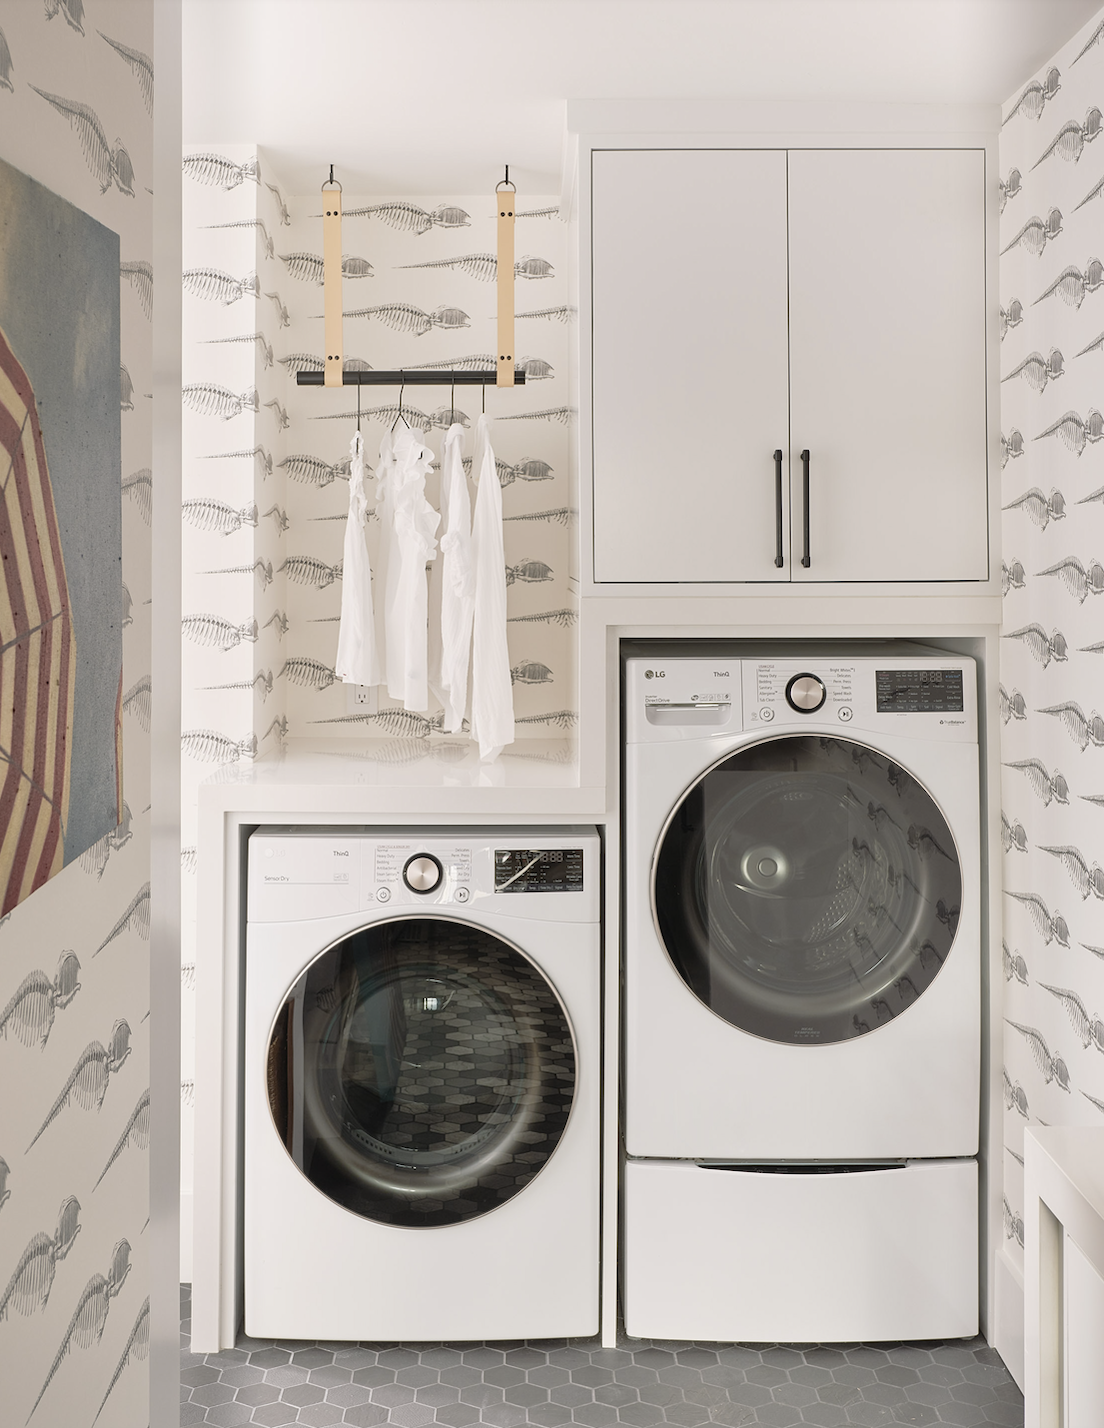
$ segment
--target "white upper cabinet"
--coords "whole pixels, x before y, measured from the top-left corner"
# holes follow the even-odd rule
[[[786,158],[784,151],[597,151],[593,156],[593,387],[595,580],[607,582],[685,582],[786,579],[789,561],[776,568],[776,470],[773,451],[788,448],[787,343]],[[788,527],[788,495],[784,492],[783,519]]]
[[[985,581],[988,577],[985,262],[985,157],[982,149],[608,150],[593,153],[592,238],[594,579],[598,583],[869,582]]]
[[[794,561],[792,579],[834,581],[917,581],[984,580],[988,576],[986,467],[984,157],[980,150],[797,150],[789,153],[790,365],[791,436],[795,453],[810,452],[810,566]],[[803,500],[795,501],[794,545],[802,544]]]

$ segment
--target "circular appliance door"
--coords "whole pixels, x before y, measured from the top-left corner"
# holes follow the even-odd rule
[[[575,1049],[568,1018],[552,986],[517,949],[484,930],[441,917],[393,919],[355,932],[321,954],[295,983],[274,1023],[268,1047],[267,1074],[269,1101],[277,1131],[297,1167],[328,1197],[364,1218],[396,1226],[423,1227],[454,1225],[493,1210],[523,1189],[553,1154],[569,1117],[575,1084]]]
[[[687,792],[663,831],[654,868],[654,911],[661,938],[676,969],[692,992],[721,1018],[752,1035],[787,1044],[826,1044],[865,1034],[904,1012],[932,984],[954,940],[963,882],[952,832],[926,789],[900,766],[861,744],[833,737],[795,736],[755,744],[716,764]]]

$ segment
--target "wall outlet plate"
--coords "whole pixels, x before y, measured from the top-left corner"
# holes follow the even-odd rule
[[[346,683],[347,713],[374,714],[378,712],[378,687]]]

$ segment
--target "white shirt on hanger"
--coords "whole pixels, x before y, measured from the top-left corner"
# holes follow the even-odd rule
[[[514,738],[514,718],[506,626],[506,590],[501,491],[485,415],[480,416],[476,426],[472,473],[478,484],[472,538],[475,579],[474,625],[472,672],[471,737],[479,742],[481,760],[493,760]]]
[[[440,540],[441,558],[436,569],[440,589],[438,661],[431,671],[431,682],[444,707],[444,728],[446,732],[459,732],[466,712],[475,597],[471,507],[461,453],[465,430],[458,422],[450,426],[443,443],[440,495],[442,534]]]
[[[384,652],[387,693],[410,711],[425,712],[428,708],[427,651],[427,594],[426,563],[436,555],[436,533],[440,517],[425,498],[424,484],[434,454],[402,420],[394,432],[384,435],[377,474],[378,509],[385,528]]]
[[[379,683],[380,675],[373,605],[372,574],[366,542],[366,527],[370,507],[366,485],[362,438],[358,429],[350,444],[351,466],[349,490],[349,510],[345,529],[340,623],[334,674],[343,681],[369,686]]]

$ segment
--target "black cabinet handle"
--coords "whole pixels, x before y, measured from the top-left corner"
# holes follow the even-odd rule
[[[783,453],[781,449],[776,449],[774,453],[776,484],[776,554],[774,563],[776,567],[780,568],[784,565],[783,552],[783,506],[782,471]]]
[[[809,568],[811,564],[810,545],[810,453],[808,449],[803,449],[800,455],[803,471],[803,555],[800,564],[805,568]]]

